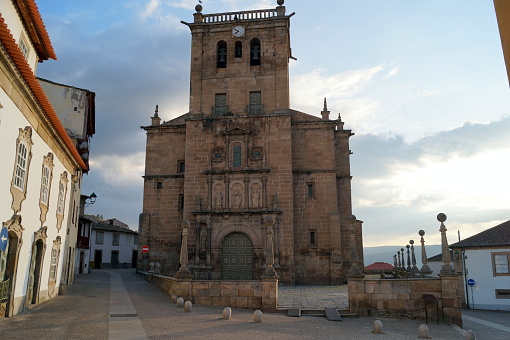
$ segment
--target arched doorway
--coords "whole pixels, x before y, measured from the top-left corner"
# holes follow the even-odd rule
[[[43,241],[40,239],[34,242],[32,250],[32,254],[30,272],[28,288],[27,295],[27,305],[33,304],[37,304],[38,300],[38,296],[40,283],[40,276],[42,267],[42,263],[44,246]]]
[[[38,304],[40,286],[41,282],[41,275],[42,267],[46,245],[47,231],[47,227],[45,226],[35,232],[34,233],[34,240],[32,244],[32,250],[29,271],[29,275],[27,284],[27,288],[25,304],[27,308],[32,304]]]
[[[14,315],[15,308],[19,308],[21,306],[14,306],[14,293],[16,285],[16,278],[19,255],[22,243],[22,237],[24,229],[21,224],[21,215],[13,215],[11,219],[2,224],[8,229],[8,244],[6,249],[2,255],[2,271],[0,280],[3,280],[0,309],[0,316],[10,316]]]
[[[221,279],[226,280],[253,280],[254,272],[254,255],[252,242],[246,234],[238,232],[232,232],[223,239],[221,254],[222,254]]]

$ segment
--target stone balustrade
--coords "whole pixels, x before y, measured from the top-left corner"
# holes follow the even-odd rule
[[[262,10],[258,10],[244,11],[223,13],[207,14],[202,14],[200,17],[200,22],[205,23],[217,23],[233,21],[238,20],[249,20],[264,19],[274,17],[278,15],[276,9],[264,9]]]

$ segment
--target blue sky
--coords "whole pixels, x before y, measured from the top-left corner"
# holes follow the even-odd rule
[[[510,164],[510,103],[509,88],[492,1],[440,0],[421,1],[371,0],[302,1],[286,0],[287,13],[296,12],[291,21],[291,48],[298,61],[290,61],[291,107],[320,117],[324,97],[328,97],[328,106],[334,116],[340,113],[346,127],[356,134],[351,138],[354,214],[364,222],[365,246],[388,245],[405,245],[410,238],[419,239],[418,230],[426,230],[426,242],[440,243],[436,214],[446,212],[449,240],[455,241],[459,229],[463,238],[510,219],[510,185],[508,179]],[[136,229],[142,207],[145,135],[139,126],[148,125],[157,103],[163,120],[169,120],[188,111],[190,40],[189,29],[179,21],[192,21],[196,1],[178,0],[92,0],[86,1],[36,0],[59,60],[43,62],[37,70],[38,76],[96,92],[96,135],[92,138],[91,172],[84,180],[83,193],[97,192],[98,200],[86,212],[120,219]],[[203,0],[204,13],[213,13],[275,7],[277,1]]]

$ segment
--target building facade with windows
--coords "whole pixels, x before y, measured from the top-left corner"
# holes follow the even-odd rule
[[[138,258],[138,232],[129,229],[127,225],[116,219],[102,221],[92,216],[87,216],[95,220],[92,224],[91,228],[90,245],[90,268],[94,269],[108,269],[131,268],[137,266]]]
[[[289,93],[289,60],[293,59],[290,46],[290,19],[293,14],[287,15],[282,1],[278,0],[279,6],[273,9],[203,15],[202,6],[197,5],[193,23],[185,23],[191,31],[191,68],[189,112],[167,122],[161,122],[157,108],[150,125],[143,127],[147,134],[143,213],[140,220],[140,245],[150,246],[149,260],[160,263],[163,274],[172,275],[178,270],[183,219],[190,222],[188,241],[189,268],[195,279],[261,279],[269,261],[274,261],[274,267],[281,281],[287,284],[336,284],[344,282],[354,260],[362,266],[362,223],[352,215],[349,137],[354,134],[345,128],[340,118],[330,119],[326,102],[318,104],[317,116],[290,109]]]
[[[75,208],[78,204],[75,193],[80,191],[82,173],[88,171],[88,166],[82,158],[36,78],[37,63],[56,58],[50,40],[34,0],[8,0],[0,2],[0,142],[0,154],[3,164],[0,168],[0,220],[8,235],[7,241],[1,240],[0,265],[0,284],[4,293],[0,299],[0,316],[12,316],[31,306],[58,295],[66,253],[65,244],[70,223],[77,225],[78,214]]]
[[[510,311],[510,220],[459,242],[449,245],[453,252],[453,258],[458,264],[463,275],[464,279],[463,286],[465,291],[464,295],[468,306],[473,309],[503,310]],[[468,284],[469,279],[475,280],[473,285]]]

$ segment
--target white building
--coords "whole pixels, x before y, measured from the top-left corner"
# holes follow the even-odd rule
[[[95,93],[88,90],[49,81],[41,78],[37,78],[40,84],[73,143],[77,149],[80,156],[88,167],[89,166],[90,138],[95,134]],[[66,249],[64,261],[65,265],[62,268],[62,273],[61,288],[74,282],[75,269],[75,262],[83,259],[83,253],[77,250],[77,246],[79,226],[75,224],[76,219],[74,217],[78,205],[69,207],[72,210],[67,237],[67,241],[64,249]],[[79,202],[81,191],[73,191],[73,202]],[[79,268],[79,272],[84,268]],[[83,261],[85,264],[89,262]]]
[[[510,220],[459,242],[450,245],[453,251],[454,257],[462,260],[463,253],[465,280],[464,287],[467,287],[466,302],[470,308],[475,309],[504,310],[510,311],[510,270],[509,266],[510,254]],[[471,285],[467,281],[471,279],[475,284]]]
[[[103,269],[131,268],[136,266],[138,258],[138,232],[130,229],[125,224],[115,219],[100,221],[96,219],[92,224],[92,229],[90,239],[90,268]],[[86,216],[94,219],[94,216]],[[119,226],[118,224],[124,225],[127,227]]]
[[[68,228],[77,228],[79,197],[82,174],[88,167],[69,136],[36,78],[37,63],[51,58],[56,59],[50,40],[34,0],[1,0],[0,5],[0,146],[0,158],[2,162],[0,169],[0,217],[3,232],[9,235],[4,243],[0,237],[0,250],[5,249],[0,252],[0,281],[5,293],[0,304],[0,316],[17,314],[31,305],[39,303],[57,295],[66,253],[65,245]]]

